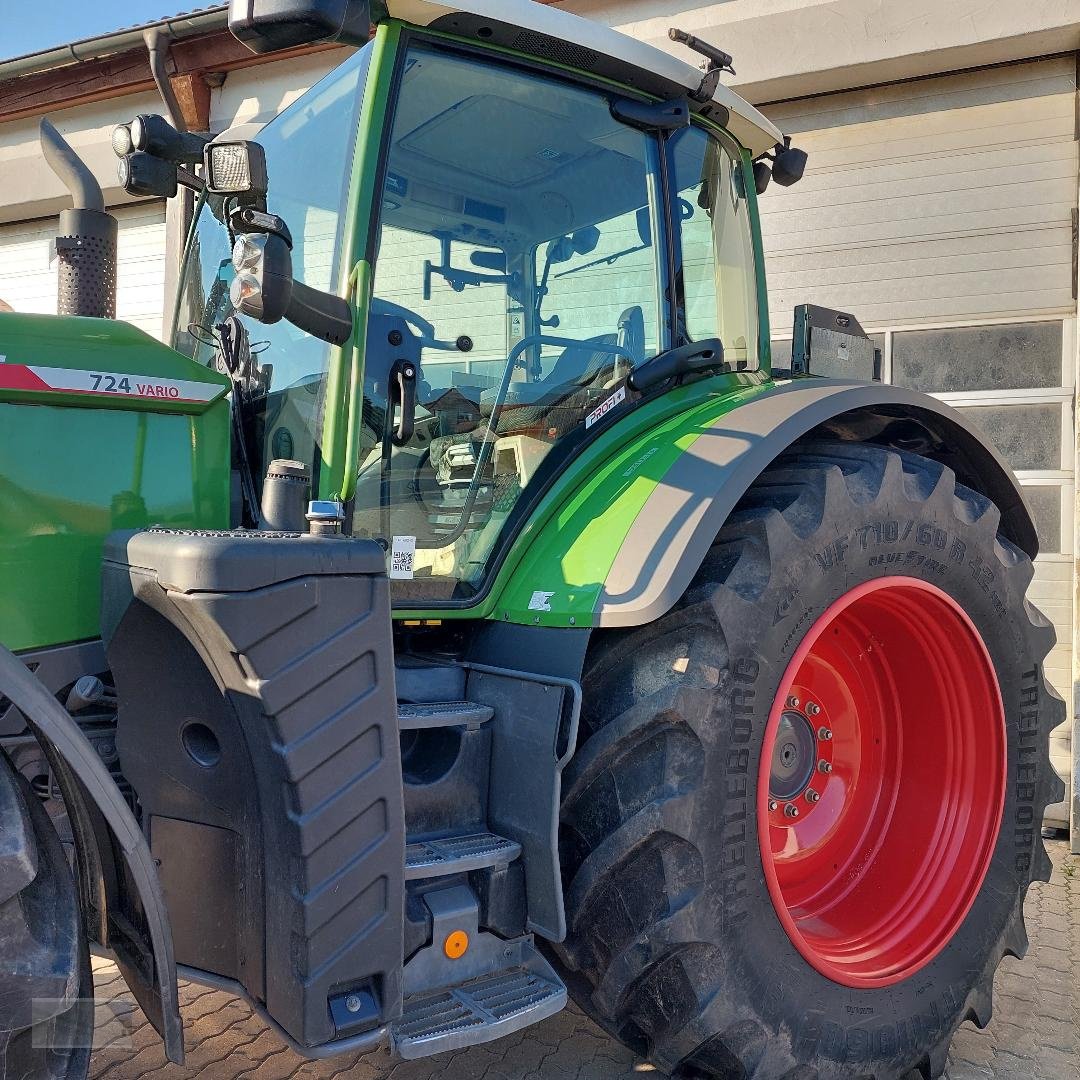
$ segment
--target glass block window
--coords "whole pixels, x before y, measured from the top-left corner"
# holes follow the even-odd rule
[[[962,410],[965,416],[983,430],[990,441],[1014,470],[1060,470],[1062,466],[1062,405],[1058,403],[1015,404],[968,407]]]
[[[1040,554],[1060,553],[1062,549],[1061,535],[1062,531],[1061,496],[1061,487],[1057,485],[1026,485],[1023,490],[1035,521]]]
[[[1062,323],[1044,322],[895,332],[892,338],[892,381],[897,384],[932,393],[939,393],[1058,387],[1062,381]]]

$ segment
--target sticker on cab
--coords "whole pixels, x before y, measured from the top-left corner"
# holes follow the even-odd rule
[[[625,386],[622,386],[603,402],[586,417],[585,422],[586,429],[590,428],[605,416],[626,398],[626,391]]]
[[[389,574],[389,578],[393,580],[411,580],[414,576],[414,565],[416,541],[416,536],[401,535],[393,537],[391,551]]]
[[[550,601],[554,595],[554,591],[545,591],[539,590],[533,592],[527,610],[548,612],[552,611]]]

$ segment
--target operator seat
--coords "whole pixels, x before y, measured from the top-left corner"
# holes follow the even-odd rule
[[[640,305],[631,305],[619,315],[616,333],[595,336],[563,349],[544,378],[536,382],[511,382],[507,389],[497,426],[498,434],[535,428],[554,429],[557,438],[580,422],[584,413],[601,394],[618,366],[626,366],[626,356],[602,349],[589,348],[590,344],[619,345],[628,350],[635,366],[645,359],[644,317]],[[498,399],[500,389],[496,386],[483,391],[480,398],[481,415],[489,418]]]

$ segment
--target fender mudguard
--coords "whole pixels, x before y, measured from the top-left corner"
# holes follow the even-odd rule
[[[778,383],[749,373],[679,387],[622,415],[563,469],[516,537],[480,614],[500,622],[545,627],[624,627],[650,623],[674,605],[690,583],[724,522],[763,470],[783,451],[804,438],[842,439],[916,452],[949,466],[962,483],[991,499],[1000,508],[1002,534],[1033,558],[1038,548],[1035,526],[1019,486],[1001,457],[961,413],[929,396],[902,387],[837,379],[803,378]]]
[[[1033,558],[1038,550],[1035,526],[1019,485],[1001,456],[958,411],[927,395],[892,385],[825,379],[801,379],[775,385],[704,425],[699,435],[661,476],[625,533],[594,604],[593,626],[622,627],[649,623],[671,608],[690,584],[726,518],[768,464],[799,439],[821,428],[825,435],[911,450],[947,463],[963,483],[990,498],[1001,509],[1003,534]]]
[[[18,657],[0,645],[0,692],[20,710],[51,763],[70,815],[81,859],[95,867],[110,855],[96,849],[94,819],[99,816],[124,859],[144,913],[149,932],[148,951],[153,960],[151,972],[148,964],[120,963],[121,969],[135,996],[163,1038],[168,1058],[178,1064],[184,1063],[183,1032],[179,1011],[177,980],[170,925],[153,857],[135,818],[93,745],[55,698]]]

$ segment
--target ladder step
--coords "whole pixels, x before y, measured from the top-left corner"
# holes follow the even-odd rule
[[[566,989],[550,969],[544,974],[523,966],[498,971],[445,990],[419,995],[406,1001],[402,1018],[392,1026],[392,1038],[397,1052],[405,1059],[418,1058],[493,1040],[546,1018],[561,1010],[566,1004]]]
[[[492,718],[495,712],[492,707],[468,701],[430,703],[398,703],[398,724],[400,730],[417,730],[456,726],[465,726],[469,728],[477,728]]]
[[[505,866],[518,858],[521,852],[520,844],[488,832],[410,843],[406,847],[404,880],[456,874],[492,866]]]

